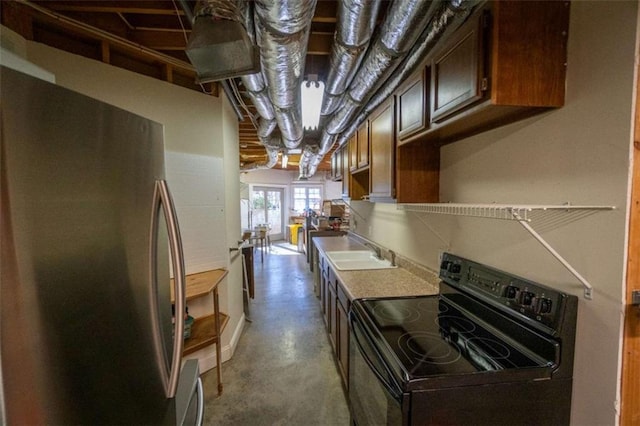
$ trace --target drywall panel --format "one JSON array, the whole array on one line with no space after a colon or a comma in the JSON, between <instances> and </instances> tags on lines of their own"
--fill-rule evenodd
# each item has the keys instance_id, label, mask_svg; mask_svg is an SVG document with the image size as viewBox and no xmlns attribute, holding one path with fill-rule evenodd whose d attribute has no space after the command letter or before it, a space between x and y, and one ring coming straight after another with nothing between
<instances>
[{"instance_id":1,"label":"drywall panel","mask_svg":"<svg viewBox=\"0 0 640 426\"><path fill-rule=\"evenodd\" d=\"M183 245L186 273L190 274L208 270L226 267L227 263L227 255L225 231L226 227L224 187L220 184L223 180L223 166L221 158L176 152L166 150L165 155L166 177L174 202L179 222Z\"/></svg>"}]
</instances>

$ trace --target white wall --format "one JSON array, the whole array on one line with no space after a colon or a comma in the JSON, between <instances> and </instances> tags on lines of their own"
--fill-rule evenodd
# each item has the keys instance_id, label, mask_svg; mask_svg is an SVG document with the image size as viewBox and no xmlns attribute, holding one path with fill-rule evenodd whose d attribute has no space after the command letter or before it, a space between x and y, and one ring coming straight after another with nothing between
<instances>
[{"instance_id":1,"label":"white wall","mask_svg":"<svg viewBox=\"0 0 640 426\"><path fill-rule=\"evenodd\" d=\"M353 207L366 218L355 217L357 231L377 242L434 269L438 268L438 253L444 249L580 296L574 378L572 425L612 425L617 421L618 376L620 348L622 297L624 287L626 214L630 158L637 2L573 1L571 7L566 105L561 109L445 146L441 150L440 200L444 202L538 204L616 205L616 211L598 213L582 219L539 228L542 236L594 286L593 300L584 300L581 284L517 223L486 219L406 213L390 205L354 202Z\"/></svg>"},{"instance_id":2,"label":"white wall","mask_svg":"<svg viewBox=\"0 0 640 426\"><path fill-rule=\"evenodd\" d=\"M291 171L272 169L259 169L249 172L242 172L240 178L242 183L249 185L252 189L253 186L266 186L281 187L285 189L285 211L291 213L289 209L293 202L292 197L292 188L297 185L321 185L323 200L340 199L342 195L342 183L330 180L328 172L318 172L308 180L300 181L296 180L300 174L296 171Z\"/></svg>"},{"instance_id":3,"label":"white wall","mask_svg":"<svg viewBox=\"0 0 640 426\"><path fill-rule=\"evenodd\" d=\"M227 235L228 224L239 220L238 157L238 143L237 120L225 98L203 94L59 50L37 43L26 41L2 26L2 42L8 44L28 61L56 75L57 84L130 111L163 124L167 177L175 202L182 235L187 274L228 266L229 274L220 286L220 308L231 316L222 340L223 360L230 358L243 326L241 275L238 262L230 262L228 253L229 241L234 242L237 235ZM195 353L193 357L199 358L202 372L215 365L215 347L211 346ZM189 302L190 313L197 317L212 310L212 296Z\"/></svg>"}]
</instances>

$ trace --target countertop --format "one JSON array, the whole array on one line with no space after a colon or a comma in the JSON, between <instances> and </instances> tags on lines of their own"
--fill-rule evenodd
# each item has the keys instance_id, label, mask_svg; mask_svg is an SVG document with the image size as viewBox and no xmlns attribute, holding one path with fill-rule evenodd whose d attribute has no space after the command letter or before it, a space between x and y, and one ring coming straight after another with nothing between
<instances>
[{"instance_id":1,"label":"countertop","mask_svg":"<svg viewBox=\"0 0 640 426\"><path fill-rule=\"evenodd\" d=\"M439 281L437 274L419 265L413 264L408 260L398 258L397 262L400 267L392 269L365 270L357 271L344 271L338 270L330 263L334 272L343 285L345 291L350 300L367 297L389 297L423 295L429 295L438 293ZM322 255L328 251L361 250L370 250L365 246L348 235L339 237L317 237L312 240Z\"/></svg>"}]
</instances>

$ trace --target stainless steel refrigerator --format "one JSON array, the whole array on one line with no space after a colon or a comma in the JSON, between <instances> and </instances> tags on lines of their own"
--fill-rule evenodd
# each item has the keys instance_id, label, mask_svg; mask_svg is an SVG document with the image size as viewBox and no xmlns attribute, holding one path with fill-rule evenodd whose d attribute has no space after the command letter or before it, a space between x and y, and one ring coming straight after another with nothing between
<instances>
[{"instance_id":1,"label":"stainless steel refrigerator","mask_svg":"<svg viewBox=\"0 0 640 426\"><path fill-rule=\"evenodd\" d=\"M202 421L202 390L195 361L181 362L183 326L181 315L173 323L170 284L170 262L176 280L175 313L184 312L184 270L179 230L164 173L163 127L157 123L61 87L3 67L0 71L1 144L0 149L0 323L1 351L0 424L194 424Z\"/></svg>"}]
</instances>

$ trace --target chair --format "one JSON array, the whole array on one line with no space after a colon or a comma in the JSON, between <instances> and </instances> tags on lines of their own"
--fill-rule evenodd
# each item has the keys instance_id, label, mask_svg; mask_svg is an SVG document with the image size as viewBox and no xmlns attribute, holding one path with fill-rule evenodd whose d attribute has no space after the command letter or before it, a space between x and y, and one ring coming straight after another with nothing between
<instances>
[{"instance_id":1,"label":"chair","mask_svg":"<svg viewBox=\"0 0 640 426\"><path fill-rule=\"evenodd\" d=\"M269 230L270 226L266 224L255 226L254 231L252 238L255 242L259 242L261 251L261 261L263 264L264 258L264 254L265 248L269 248L271 244L269 234Z\"/></svg>"}]
</instances>

